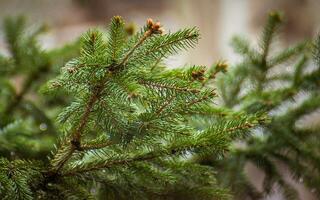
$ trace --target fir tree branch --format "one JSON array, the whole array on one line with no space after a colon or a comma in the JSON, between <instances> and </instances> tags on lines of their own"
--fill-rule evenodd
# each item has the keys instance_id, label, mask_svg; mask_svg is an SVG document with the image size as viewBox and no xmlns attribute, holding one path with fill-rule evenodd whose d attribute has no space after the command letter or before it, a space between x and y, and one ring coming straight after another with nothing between
<instances>
[{"instance_id":1,"label":"fir tree branch","mask_svg":"<svg viewBox=\"0 0 320 200\"><path fill-rule=\"evenodd\" d=\"M210 98L214 97L216 94L213 89L212 91L210 91L206 94L199 98L191 101L186 104L186 107L188 107L207 100Z\"/></svg>"},{"instance_id":2,"label":"fir tree branch","mask_svg":"<svg viewBox=\"0 0 320 200\"><path fill-rule=\"evenodd\" d=\"M96 90L93 93L90 98L90 99L87 104L85 111L82 116L79 124L77 128L73 131L71 135L72 139L70 142L71 143L71 147L67 148L67 151L61 153L63 154L56 154L55 158L52 160L58 160L58 161L57 165L56 163L53 169L55 174L56 174L61 170L64 165L71 157L75 150L82 150L81 143L81 135L88 121L91 110L92 110L95 103L98 99L102 89L101 87ZM57 158L60 157L61 159Z\"/></svg>"},{"instance_id":3,"label":"fir tree branch","mask_svg":"<svg viewBox=\"0 0 320 200\"><path fill-rule=\"evenodd\" d=\"M153 53L154 52L160 51L161 52L160 50L165 49L171 51L175 49L172 49L173 44L174 45L182 45L182 42L187 42L185 43L191 46L192 46L193 42L194 44L193 40L197 40L199 35L199 33L193 29L186 29L182 31L172 34L173 37L171 39L170 37L166 38L168 40L159 44L160 45L152 46L146 53L145 51L145 56L149 56L148 55ZM162 54L160 57L161 58L162 58L166 55Z\"/></svg>"},{"instance_id":4,"label":"fir tree branch","mask_svg":"<svg viewBox=\"0 0 320 200\"><path fill-rule=\"evenodd\" d=\"M159 150L151 151L145 153L141 153L136 156L117 160L113 160L105 162L101 159L99 163L93 163L83 167L78 168L76 167L69 170L63 173L62 176L72 176L85 173L104 169L105 168L110 168L119 165L129 165L134 162L145 161L151 160L166 156L171 156L175 155L182 154L187 151L194 149L208 149L213 148L213 151L217 150L218 151L223 150L219 148L225 148L228 146L223 146L227 144L222 144L215 140L210 140L211 137L222 137L225 139L229 138L233 138L236 136L231 134L233 132L244 130L251 128L256 125L254 122L248 122L244 121L239 124L235 125L231 125L229 128L215 127L204 132L199 135L195 136L194 140L189 141L188 136L181 140L181 141L166 145ZM205 134L211 134L207 139ZM205 139L205 141L202 140Z\"/></svg>"},{"instance_id":5,"label":"fir tree branch","mask_svg":"<svg viewBox=\"0 0 320 200\"><path fill-rule=\"evenodd\" d=\"M86 106L86 108L80 120L79 126L78 126L72 134L72 139L71 143L78 149L80 149L81 143L81 135L88 121L89 117L94 105L97 101L101 92L102 89L97 89L97 91L94 91L88 102Z\"/></svg>"},{"instance_id":6,"label":"fir tree branch","mask_svg":"<svg viewBox=\"0 0 320 200\"><path fill-rule=\"evenodd\" d=\"M265 62L269 53L271 43L274 36L282 20L280 14L277 12L271 12L269 15L269 17L266 25L263 31L262 38L260 45L262 52L262 62Z\"/></svg>"},{"instance_id":7,"label":"fir tree branch","mask_svg":"<svg viewBox=\"0 0 320 200\"><path fill-rule=\"evenodd\" d=\"M227 72L228 64L227 65L226 61L220 61L211 66L209 70L207 70L206 75L206 79L202 81L202 89L210 83L210 81L215 80L217 75L222 72L222 73L226 73Z\"/></svg>"},{"instance_id":8,"label":"fir tree branch","mask_svg":"<svg viewBox=\"0 0 320 200\"><path fill-rule=\"evenodd\" d=\"M40 67L35 71L29 74L23 84L21 91L19 93L18 92L14 98L6 108L5 107L4 114L7 115L8 115L15 110L15 109L20 103L23 99L23 97L27 94L31 87L33 83L39 79L40 77L40 75L44 70L45 69L49 67L48 65L44 65Z\"/></svg>"},{"instance_id":9,"label":"fir tree branch","mask_svg":"<svg viewBox=\"0 0 320 200\"><path fill-rule=\"evenodd\" d=\"M115 17L114 16L110 25L110 29L109 44L107 49L109 50L109 55L113 63L117 63L117 62L121 55L124 44L125 46L126 36L127 36L125 31L124 22L121 16L116 16Z\"/></svg>"},{"instance_id":10,"label":"fir tree branch","mask_svg":"<svg viewBox=\"0 0 320 200\"><path fill-rule=\"evenodd\" d=\"M153 65L150 69L150 71L153 71L155 68L161 61L163 57L164 56L160 56Z\"/></svg>"},{"instance_id":11,"label":"fir tree branch","mask_svg":"<svg viewBox=\"0 0 320 200\"><path fill-rule=\"evenodd\" d=\"M23 98L23 96L27 93L29 89L32 84L34 77L32 74L31 76L29 76L23 85L22 90L18 93L15 96L12 101L8 105L5 110L4 113L6 115L10 114L19 104Z\"/></svg>"},{"instance_id":12,"label":"fir tree branch","mask_svg":"<svg viewBox=\"0 0 320 200\"><path fill-rule=\"evenodd\" d=\"M147 22L148 29L147 30L139 40L133 47L125 56L122 60L118 65L121 66L125 65L128 60L130 57L139 46L142 45L145 40L150 37L154 34L161 34L162 32L159 22L155 23L151 20L153 19L148 19Z\"/></svg>"},{"instance_id":13,"label":"fir tree branch","mask_svg":"<svg viewBox=\"0 0 320 200\"><path fill-rule=\"evenodd\" d=\"M86 106L86 108L81 118L78 126L71 134L72 139L71 140L71 146L68 151L64 152L62 159L55 158L52 160L58 160L58 162L53 169L55 174L59 172L67 161L71 158L75 150L83 150L81 144L81 135L88 121L91 112L93 108L95 103L99 100L104 85L106 81L105 77L93 90L93 91ZM153 23L150 19L147 21L148 29L143 36L126 55L122 60L117 66L124 66L127 61L132 53L149 37L153 34L157 34L162 32L159 23ZM94 33L92 33L88 40L89 46L87 51L94 53L94 48L90 46L95 46L96 39L98 36ZM59 153L55 155L60 155ZM111 65L109 68L113 66Z\"/></svg>"},{"instance_id":14,"label":"fir tree branch","mask_svg":"<svg viewBox=\"0 0 320 200\"><path fill-rule=\"evenodd\" d=\"M50 169L47 173L47 177L52 177L58 175L59 172L67 161L70 159L75 150L75 148L73 145L65 144L61 144L61 146L57 151L53 158L52 158L50 163L51 165Z\"/></svg>"},{"instance_id":15,"label":"fir tree branch","mask_svg":"<svg viewBox=\"0 0 320 200\"><path fill-rule=\"evenodd\" d=\"M308 43L310 42L306 41L293 46L286 49L281 52L280 52L275 56L269 59L268 64L270 68L283 63L289 61L296 56L299 55L305 51L306 51L306 47L310 44Z\"/></svg>"}]
</instances>

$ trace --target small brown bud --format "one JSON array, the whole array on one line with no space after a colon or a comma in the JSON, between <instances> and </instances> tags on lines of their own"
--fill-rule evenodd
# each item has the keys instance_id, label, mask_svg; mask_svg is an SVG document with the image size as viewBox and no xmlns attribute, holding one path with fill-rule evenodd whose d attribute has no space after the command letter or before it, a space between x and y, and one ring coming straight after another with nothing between
<instances>
[{"instance_id":1,"label":"small brown bud","mask_svg":"<svg viewBox=\"0 0 320 200\"><path fill-rule=\"evenodd\" d=\"M73 73L77 70L73 67L71 67L67 69L68 72L72 74Z\"/></svg>"},{"instance_id":2,"label":"small brown bud","mask_svg":"<svg viewBox=\"0 0 320 200\"><path fill-rule=\"evenodd\" d=\"M121 22L122 24L122 17L120 16L114 16L115 22L120 24Z\"/></svg>"},{"instance_id":3,"label":"small brown bud","mask_svg":"<svg viewBox=\"0 0 320 200\"><path fill-rule=\"evenodd\" d=\"M129 94L128 97L130 99L136 98L138 95L139 94L133 92Z\"/></svg>"},{"instance_id":4,"label":"small brown bud","mask_svg":"<svg viewBox=\"0 0 320 200\"><path fill-rule=\"evenodd\" d=\"M222 61L218 63L217 66L217 70L219 71L226 72L228 67L228 65L226 61Z\"/></svg>"},{"instance_id":5,"label":"small brown bud","mask_svg":"<svg viewBox=\"0 0 320 200\"><path fill-rule=\"evenodd\" d=\"M152 27L152 28L154 31L158 31L159 30L161 26L160 22L156 22Z\"/></svg>"},{"instance_id":6,"label":"small brown bud","mask_svg":"<svg viewBox=\"0 0 320 200\"><path fill-rule=\"evenodd\" d=\"M216 74L212 74L208 77L211 79L215 79L216 78Z\"/></svg>"},{"instance_id":7,"label":"small brown bud","mask_svg":"<svg viewBox=\"0 0 320 200\"><path fill-rule=\"evenodd\" d=\"M152 27L154 24L153 20L150 18L148 18L146 23L148 28L152 28Z\"/></svg>"},{"instance_id":8,"label":"small brown bud","mask_svg":"<svg viewBox=\"0 0 320 200\"><path fill-rule=\"evenodd\" d=\"M204 75L205 71L204 69L200 69L199 71L193 71L191 75L193 79L201 81L204 81L205 79Z\"/></svg>"},{"instance_id":9,"label":"small brown bud","mask_svg":"<svg viewBox=\"0 0 320 200\"><path fill-rule=\"evenodd\" d=\"M280 14L279 13L275 11L271 11L269 14L269 16L273 18L275 21L279 23L280 22L282 22L282 18Z\"/></svg>"},{"instance_id":10,"label":"small brown bud","mask_svg":"<svg viewBox=\"0 0 320 200\"><path fill-rule=\"evenodd\" d=\"M194 79L195 78L198 76L198 72L194 71L193 71L191 75Z\"/></svg>"},{"instance_id":11,"label":"small brown bud","mask_svg":"<svg viewBox=\"0 0 320 200\"><path fill-rule=\"evenodd\" d=\"M62 85L58 82L52 82L51 85L53 87L60 87Z\"/></svg>"},{"instance_id":12,"label":"small brown bud","mask_svg":"<svg viewBox=\"0 0 320 200\"><path fill-rule=\"evenodd\" d=\"M128 24L125 28L126 33L130 36L134 34L135 33L135 29L136 29L134 25L135 24L130 23L132 24Z\"/></svg>"},{"instance_id":13,"label":"small brown bud","mask_svg":"<svg viewBox=\"0 0 320 200\"><path fill-rule=\"evenodd\" d=\"M211 93L212 96L216 96L217 95L215 91L213 90Z\"/></svg>"}]
</instances>

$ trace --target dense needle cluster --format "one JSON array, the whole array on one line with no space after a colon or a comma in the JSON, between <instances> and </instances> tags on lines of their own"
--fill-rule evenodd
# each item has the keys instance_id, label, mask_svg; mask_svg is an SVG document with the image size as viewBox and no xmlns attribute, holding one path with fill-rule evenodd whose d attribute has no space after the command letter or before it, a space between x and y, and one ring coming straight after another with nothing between
<instances>
[{"instance_id":1,"label":"dense needle cluster","mask_svg":"<svg viewBox=\"0 0 320 200\"><path fill-rule=\"evenodd\" d=\"M58 123L52 123L60 139L52 155L45 159L25 160L23 154L15 157L1 155L0 164L0 195L6 199L162 199L226 199L230 197L225 188L217 185L213 169L190 161L191 155L214 155L215 159L221 159L229 149L229 145L234 139L242 136L249 129L263 122L264 118L223 109L213 104L216 93L209 83L220 72L225 70L227 64L220 62L208 69L202 66L195 66L171 69L166 68L164 61L167 57L194 46L199 38L198 30L193 28L165 34L159 22L148 20L146 26L134 35L129 35L121 17L117 16L112 19L108 33L96 29L90 30L81 37L80 54L65 65L58 76L40 90L49 95L41 98L56 98L54 103L64 94L65 101L60 102L59 106L53 105L41 108L52 114L47 118L54 122L56 111L63 107L57 117ZM12 126L15 121L11 120L1 126L1 135ZM30 137L38 138L37 131L33 126L28 126ZM7 115L8 102L1 103L1 114ZM19 120L25 125L27 116L19 116ZM3 80L10 80L10 76L3 76ZM8 69L4 63L0 70ZM30 54L22 56L26 58L31 58ZM33 54L34 59L40 57ZM222 117L227 113L229 117Z\"/></svg>"}]
</instances>

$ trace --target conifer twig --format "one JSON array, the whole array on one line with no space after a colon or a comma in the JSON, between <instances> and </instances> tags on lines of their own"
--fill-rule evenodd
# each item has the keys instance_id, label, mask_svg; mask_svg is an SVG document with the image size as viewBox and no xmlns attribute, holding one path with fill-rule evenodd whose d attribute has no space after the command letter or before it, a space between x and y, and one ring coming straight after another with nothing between
<instances>
[{"instance_id":1,"label":"conifer twig","mask_svg":"<svg viewBox=\"0 0 320 200\"><path fill-rule=\"evenodd\" d=\"M84 113L81 118L80 123L78 127L72 134L72 139L71 143L77 148L80 148L81 139L81 135L86 125L91 111L95 103L98 100L101 90L100 88L95 94L94 92L90 99L87 105Z\"/></svg>"},{"instance_id":2,"label":"conifer twig","mask_svg":"<svg viewBox=\"0 0 320 200\"><path fill-rule=\"evenodd\" d=\"M19 105L23 98L29 90L32 85L32 83L38 79L39 79L40 75L39 75L41 72L46 66L42 67L41 67L36 71L32 73L28 76L23 84L22 88L20 92L16 94L14 98L10 103L5 109L4 114L7 115L11 112Z\"/></svg>"},{"instance_id":3,"label":"conifer twig","mask_svg":"<svg viewBox=\"0 0 320 200\"><path fill-rule=\"evenodd\" d=\"M152 72L158 64L159 64L163 57L164 56L160 56L153 65L150 69Z\"/></svg>"},{"instance_id":4,"label":"conifer twig","mask_svg":"<svg viewBox=\"0 0 320 200\"><path fill-rule=\"evenodd\" d=\"M82 146L81 145L81 135L88 121L90 113L91 112L94 105L99 99L106 79L103 79L100 84L96 87L91 96L88 103L87 103L85 111L82 116L80 120L80 122L78 126L71 134L72 140L71 138L70 144L71 142L71 147L69 151L67 151L63 158L64 159L59 160L57 166L54 170L54 174L57 174L67 161L71 158L73 153L77 150L83 150ZM153 34L163 33L162 32L159 22L155 23L150 19L147 20L147 25L148 29L144 34L143 36L126 55L122 61L116 66L123 66L127 61L134 51L149 37Z\"/></svg>"},{"instance_id":5,"label":"conifer twig","mask_svg":"<svg viewBox=\"0 0 320 200\"><path fill-rule=\"evenodd\" d=\"M189 102L186 106L191 106L198 103L208 99L210 96L213 96L217 94L213 91L209 94L207 95L205 95L202 97Z\"/></svg>"},{"instance_id":6,"label":"conifer twig","mask_svg":"<svg viewBox=\"0 0 320 200\"><path fill-rule=\"evenodd\" d=\"M154 23L152 19L148 19L147 21L147 25L148 29L140 39L134 46L126 55L120 63L119 66L121 66L125 65L127 61L134 52L146 39L154 34L161 34L162 32L162 28L161 30L160 23L158 22Z\"/></svg>"},{"instance_id":7,"label":"conifer twig","mask_svg":"<svg viewBox=\"0 0 320 200\"><path fill-rule=\"evenodd\" d=\"M71 135L72 139L70 142L71 144L71 148L67 151L65 156L58 162L56 169L54 169L54 173L57 174L64 165L71 157L75 150L82 150L81 145L81 135L86 125L91 111L93 107L95 102L97 101L101 91L101 88L98 88L97 91L94 91L92 96L91 96L89 101L86 107L86 109L84 113L81 118L79 126L77 127Z\"/></svg>"},{"instance_id":8,"label":"conifer twig","mask_svg":"<svg viewBox=\"0 0 320 200\"><path fill-rule=\"evenodd\" d=\"M210 147L216 145L213 143L198 143L197 142L187 145L174 145L165 150L156 152L157 151L153 152L152 151L138 156L126 159L118 160L114 160L109 162L99 163L100 164L90 166L90 167L78 169L64 173L62 176L72 176L77 174L81 174L93 171L101 170L104 168L109 168L118 165L129 165L130 163L142 161L152 160L160 157L173 155L178 154L185 151L186 149L199 148L205 148ZM245 122L244 124L228 128L229 129L224 129L215 134L221 134L227 132L233 132L239 130L247 129L252 127L255 125L248 122Z\"/></svg>"}]
</instances>

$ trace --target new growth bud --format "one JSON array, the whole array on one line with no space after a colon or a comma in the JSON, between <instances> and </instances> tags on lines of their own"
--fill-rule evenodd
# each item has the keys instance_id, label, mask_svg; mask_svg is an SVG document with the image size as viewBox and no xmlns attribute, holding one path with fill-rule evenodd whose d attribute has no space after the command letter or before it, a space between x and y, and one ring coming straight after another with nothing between
<instances>
[{"instance_id":1,"label":"new growth bud","mask_svg":"<svg viewBox=\"0 0 320 200\"><path fill-rule=\"evenodd\" d=\"M147 27L151 32L151 33L158 34L162 34L164 31L164 29L162 29L160 22L155 22L150 18L148 18L146 23Z\"/></svg>"},{"instance_id":2,"label":"new growth bud","mask_svg":"<svg viewBox=\"0 0 320 200\"><path fill-rule=\"evenodd\" d=\"M152 29L157 30L159 30L160 26L160 22L156 22L152 27Z\"/></svg>"},{"instance_id":3,"label":"new growth bud","mask_svg":"<svg viewBox=\"0 0 320 200\"><path fill-rule=\"evenodd\" d=\"M216 66L217 71L220 71L224 73L227 72L228 65L226 61L220 61L222 62L218 62Z\"/></svg>"},{"instance_id":4,"label":"new growth bud","mask_svg":"<svg viewBox=\"0 0 320 200\"><path fill-rule=\"evenodd\" d=\"M73 67L71 67L66 70L71 74L75 72L77 70Z\"/></svg>"},{"instance_id":5,"label":"new growth bud","mask_svg":"<svg viewBox=\"0 0 320 200\"><path fill-rule=\"evenodd\" d=\"M154 23L152 19L150 18L148 18L147 20L147 24L146 22L148 28L150 29L153 25Z\"/></svg>"},{"instance_id":6,"label":"new growth bud","mask_svg":"<svg viewBox=\"0 0 320 200\"><path fill-rule=\"evenodd\" d=\"M273 11L269 13L269 16L274 20L277 22L282 22L282 17L280 13L275 11Z\"/></svg>"},{"instance_id":7,"label":"new growth bud","mask_svg":"<svg viewBox=\"0 0 320 200\"><path fill-rule=\"evenodd\" d=\"M195 80L204 81L205 80L204 73L205 75L205 71L206 70L202 69L198 71L193 71L191 74L192 78Z\"/></svg>"},{"instance_id":8,"label":"new growth bud","mask_svg":"<svg viewBox=\"0 0 320 200\"><path fill-rule=\"evenodd\" d=\"M223 73L227 72L228 65L226 61L220 61L218 62L214 65L213 66L209 73L209 79L215 79L217 74L220 72L224 72Z\"/></svg>"},{"instance_id":9,"label":"new growth bud","mask_svg":"<svg viewBox=\"0 0 320 200\"><path fill-rule=\"evenodd\" d=\"M114 18L115 22L119 24L123 22L122 17L120 16L115 16Z\"/></svg>"}]
</instances>

